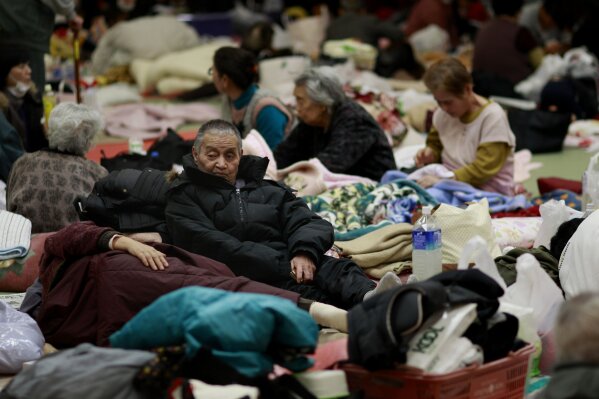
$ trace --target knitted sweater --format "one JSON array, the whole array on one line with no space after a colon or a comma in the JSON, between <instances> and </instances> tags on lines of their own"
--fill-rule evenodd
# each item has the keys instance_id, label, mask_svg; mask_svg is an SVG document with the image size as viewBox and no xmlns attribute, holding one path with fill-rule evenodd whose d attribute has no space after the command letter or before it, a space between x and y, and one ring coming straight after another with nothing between
<instances>
[{"instance_id":1,"label":"knitted sweater","mask_svg":"<svg viewBox=\"0 0 599 399\"><path fill-rule=\"evenodd\" d=\"M101 166L80 156L44 150L25 154L14 163L8 179L7 188L7 210L24 216L32 221L32 233L49 232L55 231L79 219L73 203L77 196L87 196L92 190L95 182L109 173Z\"/></svg>"}]
</instances>

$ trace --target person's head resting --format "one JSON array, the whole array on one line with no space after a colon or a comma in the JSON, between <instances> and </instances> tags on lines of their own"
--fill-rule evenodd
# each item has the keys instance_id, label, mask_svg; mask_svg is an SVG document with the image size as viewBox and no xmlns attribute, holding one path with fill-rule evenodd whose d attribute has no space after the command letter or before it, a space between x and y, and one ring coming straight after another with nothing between
<instances>
[{"instance_id":1,"label":"person's head resting","mask_svg":"<svg viewBox=\"0 0 599 399\"><path fill-rule=\"evenodd\" d=\"M591 293L589 292L580 294L566 301L560 308L556 321L554 332L556 343L557 361L562 364L575 363L584 363L599 364L599 324L599 293L595 292Z\"/></svg>"},{"instance_id":2,"label":"person's head resting","mask_svg":"<svg viewBox=\"0 0 599 399\"><path fill-rule=\"evenodd\" d=\"M492 7L495 17L502 16L516 17L521 10L524 4L524 0L492 0Z\"/></svg>"},{"instance_id":3,"label":"person's head resting","mask_svg":"<svg viewBox=\"0 0 599 399\"><path fill-rule=\"evenodd\" d=\"M96 110L88 106L82 104L68 103L61 103L54 108L50 114L48 125L48 136L49 148L60 151L82 156L89 151L94 137L103 127L103 122L101 114Z\"/></svg>"},{"instance_id":4,"label":"person's head resting","mask_svg":"<svg viewBox=\"0 0 599 399\"><path fill-rule=\"evenodd\" d=\"M7 90L17 97L21 97L34 87L31 76L31 69L29 65L29 56L26 50L16 47L2 47L0 50L0 90Z\"/></svg>"},{"instance_id":5,"label":"person's head resting","mask_svg":"<svg viewBox=\"0 0 599 399\"><path fill-rule=\"evenodd\" d=\"M318 69L312 68L300 75L295 81L295 87L293 93L296 100L296 110L298 118L307 125L322 127L328 126L331 117L336 107L340 104L348 100L341 84L337 78L332 72L325 69Z\"/></svg>"},{"instance_id":6,"label":"person's head resting","mask_svg":"<svg viewBox=\"0 0 599 399\"><path fill-rule=\"evenodd\" d=\"M209 174L218 176L226 180L231 184L235 184L240 160L243 153L241 135L235 126L231 123L220 119L205 122L200 128L196 137L192 150L192 156L197 167L202 171Z\"/></svg>"},{"instance_id":7,"label":"person's head resting","mask_svg":"<svg viewBox=\"0 0 599 399\"><path fill-rule=\"evenodd\" d=\"M471 111L474 101L474 96L472 78L465 66L455 58L449 57L438 61L428 68L423 77L423 80L426 86L432 93L440 108L452 117L461 118Z\"/></svg>"},{"instance_id":8,"label":"person's head resting","mask_svg":"<svg viewBox=\"0 0 599 399\"><path fill-rule=\"evenodd\" d=\"M258 74L257 67L254 55L249 51L241 48L233 47L221 47L215 53L213 57L212 76L213 81L216 87L219 92L228 95L232 92L239 91L243 92L258 80Z\"/></svg>"}]
</instances>

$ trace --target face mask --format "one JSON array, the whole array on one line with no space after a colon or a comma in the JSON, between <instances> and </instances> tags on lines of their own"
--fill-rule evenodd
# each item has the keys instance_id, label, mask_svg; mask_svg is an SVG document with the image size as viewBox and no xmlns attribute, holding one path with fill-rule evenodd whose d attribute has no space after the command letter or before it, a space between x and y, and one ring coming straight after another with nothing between
<instances>
[{"instance_id":1,"label":"face mask","mask_svg":"<svg viewBox=\"0 0 599 399\"><path fill-rule=\"evenodd\" d=\"M29 91L31 87L31 83L26 83L19 81L17 81L15 86L10 87L8 88L9 92L15 96L15 97L22 98Z\"/></svg>"}]
</instances>

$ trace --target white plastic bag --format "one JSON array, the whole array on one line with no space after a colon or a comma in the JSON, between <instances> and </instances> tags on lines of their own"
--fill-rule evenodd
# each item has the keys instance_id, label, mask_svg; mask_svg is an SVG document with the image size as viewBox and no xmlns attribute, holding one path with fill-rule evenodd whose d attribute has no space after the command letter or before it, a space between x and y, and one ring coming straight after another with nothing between
<instances>
[{"instance_id":1,"label":"white plastic bag","mask_svg":"<svg viewBox=\"0 0 599 399\"><path fill-rule=\"evenodd\" d=\"M548 249L550 249L550 240L556 233L561 224L573 218L582 216L582 213L567 206L563 200L558 201L554 200L550 200L540 206L539 210L542 218L542 222L536 239L535 238L534 247L544 246Z\"/></svg>"},{"instance_id":2,"label":"white plastic bag","mask_svg":"<svg viewBox=\"0 0 599 399\"><path fill-rule=\"evenodd\" d=\"M549 331L553 328L556 314L564 300L562 292L559 288L541 267L536 258L530 254L524 254L517 258L516 266L517 274L516 282L507 288L506 293L499 301L533 309L533 316L535 323L537 332L541 335Z\"/></svg>"},{"instance_id":3,"label":"white plastic bag","mask_svg":"<svg viewBox=\"0 0 599 399\"><path fill-rule=\"evenodd\" d=\"M595 209L599 208L599 152L592 156L586 170L583 175L583 188L582 186L583 195L582 200L583 210L585 210L588 204L592 204L591 208Z\"/></svg>"},{"instance_id":4,"label":"white plastic bag","mask_svg":"<svg viewBox=\"0 0 599 399\"><path fill-rule=\"evenodd\" d=\"M464 247L461 254L458 265L458 270L466 270L471 260L474 260L475 267L479 269L486 274L491 277L500 285L502 289L506 290L506 286L505 282L498 272L496 265L488 250L487 244L483 238L477 235L470 239Z\"/></svg>"},{"instance_id":5,"label":"white plastic bag","mask_svg":"<svg viewBox=\"0 0 599 399\"><path fill-rule=\"evenodd\" d=\"M444 357L449 356L454 358L448 359L443 359L443 363L459 365L461 359L455 357L457 353L448 353L442 349L458 338L462 336L476 318L476 311L477 305L473 303L459 305L432 316L429 320L437 320L432 323L427 322L425 326L419 329L409 343L409 347L407 353L406 364L427 371L433 370L435 365L441 360L440 355L442 352Z\"/></svg>"},{"instance_id":6,"label":"white plastic bag","mask_svg":"<svg viewBox=\"0 0 599 399\"><path fill-rule=\"evenodd\" d=\"M25 362L39 359L43 355L44 338L36 322L28 315L12 308L4 302L0 300L0 374L10 374L19 372Z\"/></svg>"}]
</instances>

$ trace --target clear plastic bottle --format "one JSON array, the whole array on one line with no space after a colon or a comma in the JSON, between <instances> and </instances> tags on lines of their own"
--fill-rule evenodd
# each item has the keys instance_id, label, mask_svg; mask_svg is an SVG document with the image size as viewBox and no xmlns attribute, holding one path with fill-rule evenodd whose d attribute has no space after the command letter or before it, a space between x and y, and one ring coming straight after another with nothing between
<instances>
[{"instance_id":1,"label":"clear plastic bottle","mask_svg":"<svg viewBox=\"0 0 599 399\"><path fill-rule=\"evenodd\" d=\"M435 216L431 214L432 210L432 206L424 206L422 209L422 216L415 224L412 233L413 246L412 257L412 265L413 275L420 281L426 280L442 271L442 250L441 229L436 225Z\"/></svg>"},{"instance_id":2,"label":"clear plastic bottle","mask_svg":"<svg viewBox=\"0 0 599 399\"><path fill-rule=\"evenodd\" d=\"M52 89L52 86L49 84L45 84L44 91L42 99L43 106L44 122L45 127L47 128L50 114L55 106L57 105L57 99L56 95Z\"/></svg>"}]
</instances>

